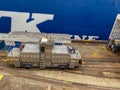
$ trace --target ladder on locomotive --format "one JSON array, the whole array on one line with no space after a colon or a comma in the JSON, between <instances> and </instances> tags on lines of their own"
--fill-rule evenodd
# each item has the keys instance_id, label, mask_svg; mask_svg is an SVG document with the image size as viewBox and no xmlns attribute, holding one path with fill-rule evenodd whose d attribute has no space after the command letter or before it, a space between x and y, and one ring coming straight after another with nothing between
<instances>
[{"instance_id":1,"label":"ladder on locomotive","mask_svg":"<svg viewBox=\"0 0 120 90\"><path fill-rule=\"evenodd\" d=\"M41 48L40 43L39 41L39 64L41 69L45 69L45 56L44 52L41 52Z\"/></svg>"}]
</instances>

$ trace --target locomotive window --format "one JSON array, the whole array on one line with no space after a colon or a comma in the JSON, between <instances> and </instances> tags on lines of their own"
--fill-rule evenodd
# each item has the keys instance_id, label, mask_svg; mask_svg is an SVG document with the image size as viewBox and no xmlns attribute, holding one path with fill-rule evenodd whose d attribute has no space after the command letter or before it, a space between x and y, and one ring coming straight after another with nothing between
<instances>
[{"instance_id":1,"label":"locomotive window","mask_svg":"<svg viewBox=\"0 0 120 90\"><path fill-rule=\"evenodd\" d=\"M45 47L41 47L41 52L45 52Z\"/></svg>"}]
</instances>

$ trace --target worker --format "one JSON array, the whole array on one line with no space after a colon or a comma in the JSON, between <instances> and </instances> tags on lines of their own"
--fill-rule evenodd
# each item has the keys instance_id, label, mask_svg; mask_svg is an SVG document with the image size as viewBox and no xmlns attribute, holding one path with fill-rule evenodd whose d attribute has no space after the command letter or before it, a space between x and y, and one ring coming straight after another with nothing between
<instances>
[{"instance_id":1,"label":"worker","mask_svg":"<svg viewBox=\"0 0 120 90\"><path fill-rule=\"evenodd\" d=\"M115 40L113 36L111 36L108 41L107 46L107 48L111 50L111 46L113 49L113 45L115 42Z\"/></svg>"},{"instance_id":2,"label":"worker","mask_svg":"<svg viewBox=\"0 0 120 90\"><path fill-rule=\"evenodd\" d=\"M75 51L74 47L71 46L73 45L69 45L68 47L70 52L75 53Z\"/></svg>"},{"instance_id":3,"label":"worker","mask_svg":"<svg viewBox=\"0 0 120 90\"><path fill-rule=\"evenodd\" d=\"M113 53L116 49L116 46L117 45L113 44L111 46L111 50Z\"/></svg>"},{"instance_id":4,"label":"worker","mask_svg":"<svg viewBox=\"0 0 120 90\"><path fill-rule=\"evenodd\" d=\"M19 48L20 48L20 52L23 48L23 45L21 44Z\"/></svg>"}]
</instances>

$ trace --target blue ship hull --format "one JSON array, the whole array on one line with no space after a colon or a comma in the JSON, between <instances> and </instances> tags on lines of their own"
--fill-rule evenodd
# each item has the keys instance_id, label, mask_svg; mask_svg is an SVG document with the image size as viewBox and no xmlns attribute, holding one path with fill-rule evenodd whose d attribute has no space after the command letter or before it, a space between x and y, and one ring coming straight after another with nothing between
<instances>
[{"instance_id":1,"label":"blue ship hull","mask_svg":"<svg viewBox=\"0 0 120 90\"><path fill-rule=\"evenodd\" d=\"M95 36L99 36L99 39L103 40L108 39L110 33L115 20L117 14L120 13L120 0L3 0L1 1L0 2L0 10L9 11L25 12L34 13L35 13L54 14L54 18L53 21L47 21L38 25L37 25L39 29L40 27L41 32L58 33L78 34L81 38L82 35ZM6 33L10 31L11 27L11 21L10 19L2 18L0 20L0 32L3 33L5 32Z\"/></svg>"}]
</instances>

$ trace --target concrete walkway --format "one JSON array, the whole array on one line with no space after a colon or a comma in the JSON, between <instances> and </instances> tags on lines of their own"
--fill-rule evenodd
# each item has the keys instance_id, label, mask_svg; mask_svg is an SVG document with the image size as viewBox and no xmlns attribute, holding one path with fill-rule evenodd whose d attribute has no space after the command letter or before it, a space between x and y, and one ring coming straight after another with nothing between
<instances>
[{"instance_id":1,"label":"concrete walkway","mask_svg":"<svg viewBox=\"0 0 120 90\"><path fill-rule=\"evenodd\" d=\"M87 84L100 86L111 87L116 88L120 88L120 79L115 79L107 78L103 78L91 76L77 74L73 74L65 72L59 71L34 71L31 73L33 73L40 76L51 78L65 81L75 82L76 83Z\"/></svg>"}]
</instances>

